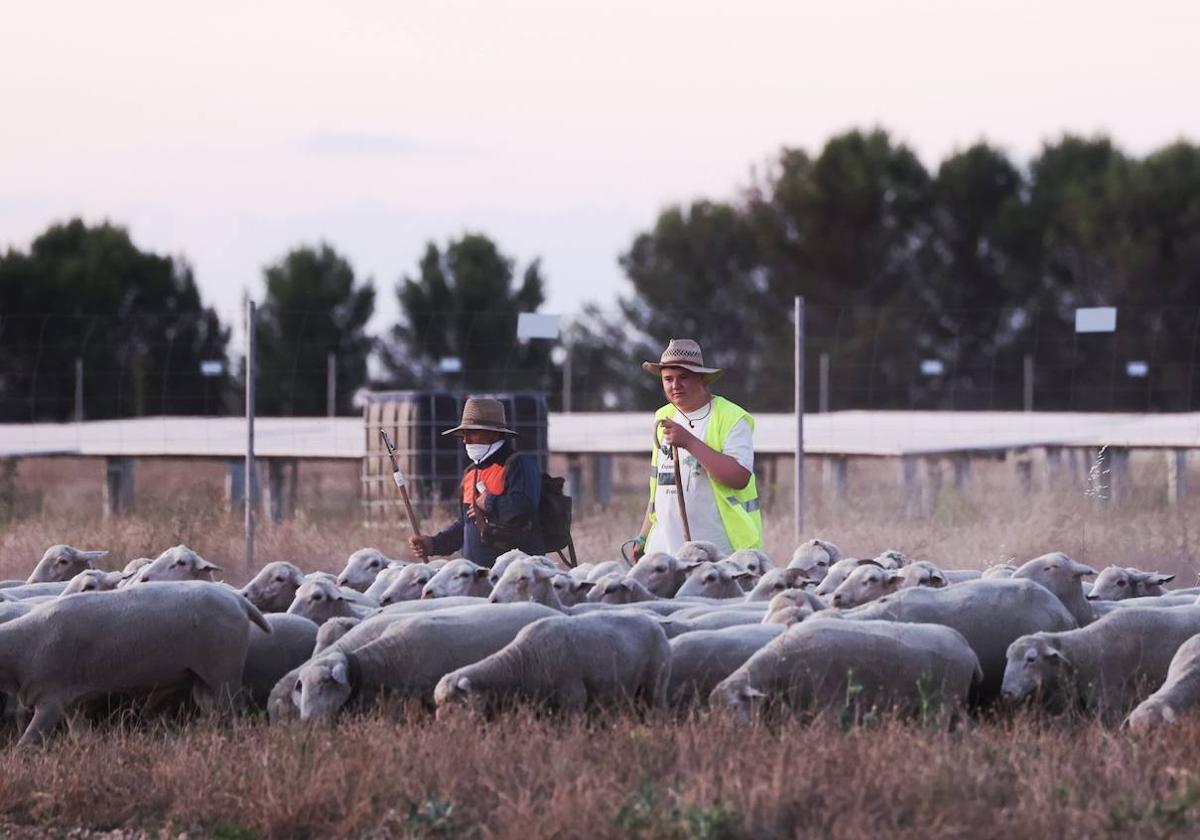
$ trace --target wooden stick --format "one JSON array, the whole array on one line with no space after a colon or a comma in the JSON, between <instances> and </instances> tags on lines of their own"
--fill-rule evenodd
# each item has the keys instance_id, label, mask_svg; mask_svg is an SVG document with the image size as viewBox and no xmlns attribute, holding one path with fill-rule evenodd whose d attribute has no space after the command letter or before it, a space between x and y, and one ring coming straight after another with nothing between
<instances>
[{"instance_id":1,"label":"wooden stick","mask_svg":"<svg viewBox=\"0 0 1200 840\"><path fill-rule=\"evenodd\" d=\"M379 434L388 452L393 469L393 479L400 493L410 527L414 536L419 538L422 536L419 523L417 519L408 494L404 479L400 471L398 460L395 453L395 448L385 431L381 427Z\"/></svg>"},{"instance_id":2,"label":"wooden stick","mask_svg":"<svg viewBox=\"0 0 1200 840\"><path fill-rule=\"evenodd\" d=\"M408 520L414 536L421 537L422 535L419 523L411 503L409 495L405 486L401 485L399 489L406 512Z\"/></svg>"},{"instance_id":3,"label":"wooden stick","mask_svg":"<svg viewBox=\"0 0 1200 840\"><path fill-rule=\"evenodd\" d=\"M674 467L674 476L676 491L677 501L684 531L685 540L691 542L690 528L686 510L686 504L683 495L683 489L681 481L681 469L678 452L678 447L672 445L671 449Z\"/></svg>"}]
</instances>

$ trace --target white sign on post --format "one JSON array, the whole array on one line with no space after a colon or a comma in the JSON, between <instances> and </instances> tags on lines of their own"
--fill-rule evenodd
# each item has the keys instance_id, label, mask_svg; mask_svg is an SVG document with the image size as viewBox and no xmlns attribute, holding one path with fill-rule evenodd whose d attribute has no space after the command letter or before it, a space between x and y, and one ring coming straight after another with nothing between
<instances>
[{"instance_id":1,"label":"white sign on post","mask_svg":"<svg viewBox=\"0 0 1200 840\"><path fill-rule=\"evenodd\" d=\"M1094 307L1090 308L1076 308L1075 313L1075 333L1110 333L1115 332L1116 327L1117 311L1115 307Z\"/></svg>"},{"instance_id":2,"label":"white sign on post","mask_svg":"<svg viewBox=\"0 0 1200 840\"><path fill-rule=\"evenodd\" d=\"M560 334L560 316L534 313L519 313L517 329L518 340L541 339L558 339Z\"/></svg>"}]
</instances>

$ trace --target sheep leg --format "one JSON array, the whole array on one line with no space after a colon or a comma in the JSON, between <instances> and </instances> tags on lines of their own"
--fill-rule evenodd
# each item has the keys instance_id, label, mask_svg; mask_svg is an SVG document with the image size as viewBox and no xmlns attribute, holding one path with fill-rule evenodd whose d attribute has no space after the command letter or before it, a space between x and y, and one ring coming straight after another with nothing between
<instances>
[{"instance_id":1,"label":"sheep leg","mask_svg":"<svg viewBox=\"0 0 1200 840\"><path fill-rule=\"evenodd\" d=\"M31 747L43 742L64 717L64 706L57 701L38 703L35 709L32 720L18 742L18 747Z\"/></svg>"}]
</instances>

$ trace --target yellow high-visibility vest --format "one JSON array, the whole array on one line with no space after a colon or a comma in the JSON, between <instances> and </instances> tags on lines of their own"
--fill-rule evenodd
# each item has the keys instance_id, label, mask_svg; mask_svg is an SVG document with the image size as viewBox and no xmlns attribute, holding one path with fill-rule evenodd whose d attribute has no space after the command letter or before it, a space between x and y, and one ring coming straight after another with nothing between
<instances>
[{"instance_id":1,"label":"yellow high-visibility vest","mask_svg":"<svg viewBox=\"0 0 1200 840\"><path fill-rule=\"evenodd\" d=\"M762 548L762 524L755 478L752 471L749 483L740 490L724 485L709 475L721 520L730 543L734 550ZM703 441L715 451L722 452L726 438L736 423L744 418L753 432L755 420L746 410L722 397L712 397L712 411ZM677 412L675 405L667 404L655 412L655 437L658 444L652 454L652 474L650 486L650 520L652 529L656 519L654 505L658 481L659 448L662 444L662 429L656 422L663 419L673 419Z\"/></svg>"}]
</instances>

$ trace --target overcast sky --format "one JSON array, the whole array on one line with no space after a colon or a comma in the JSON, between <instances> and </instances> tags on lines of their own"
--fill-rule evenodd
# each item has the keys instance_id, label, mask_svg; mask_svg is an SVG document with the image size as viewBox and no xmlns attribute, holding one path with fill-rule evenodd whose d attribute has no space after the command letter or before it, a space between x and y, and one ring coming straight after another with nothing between
<instances>
[{"instance_id":1,"label":"overcast sky","mask_svg":"<svg viewBox=\"0 0 1200 840\"><path fill-rule=\"evenodd\" d=\"M0 0L0 245L23 247L50 223L75 215L127 225L137 245L190 258L204 296L231 320L245 289L261 295L261 268L297 244L328 240L380 289L378 326L395 318L394 283L414 267L425 242L475 230L489 234L522 263L541 255L549 285L548 312L572 313L587 298L610 304L625 288L616 257L667 205L699 197L730 198L782 144L817 149L832 133L879 124L915 149L927 164L984 136L1024 161L1061 132L1106 132L1135 155L1182 137L1200 140L1199 2L1097 0L720 2L522 0L391 2L64 2Z\"/></svg>"}]
</instances>

